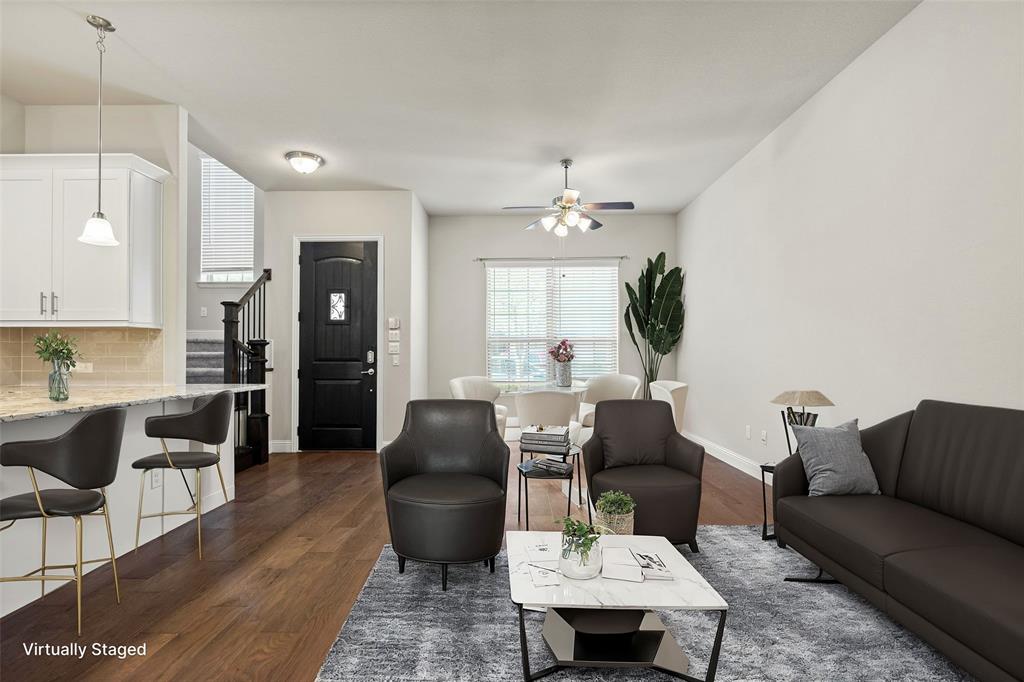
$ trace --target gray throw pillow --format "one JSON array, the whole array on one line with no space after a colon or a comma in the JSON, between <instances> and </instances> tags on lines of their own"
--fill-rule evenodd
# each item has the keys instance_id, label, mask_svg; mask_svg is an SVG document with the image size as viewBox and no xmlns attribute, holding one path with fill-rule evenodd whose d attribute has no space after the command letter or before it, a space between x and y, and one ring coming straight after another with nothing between
<instances>
[{"instance_id":1,"label":"gray throw pillow","mask_svg":"<svg viewBox=\"0 0 1024 682\"><path fill-rule=\"evenodd\" d=\"M876 477L867 456L863 451L856 418L835 428L792 425L798 445L798 453L801 458L809 484L809 496L868 494L880 494Z\"/></svg>"}]
</instances>

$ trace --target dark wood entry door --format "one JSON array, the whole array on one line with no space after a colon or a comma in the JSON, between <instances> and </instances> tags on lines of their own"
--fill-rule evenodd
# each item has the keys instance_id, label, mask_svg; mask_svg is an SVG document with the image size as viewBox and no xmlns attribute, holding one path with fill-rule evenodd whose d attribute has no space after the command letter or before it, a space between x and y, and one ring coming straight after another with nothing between
<instances>
[{"instance_id":1,"label":"dark wood entry door","mask_svg":"<svg viewBox=\"0 0 1024 682\"><path fill-rule=\"evenodd\" d=\"M378 371L377 352L377 242L302 242L300 251L299 370L299 450L349 449L374 449L377 423L376 404Z\"/></svg>"}]
</instances>

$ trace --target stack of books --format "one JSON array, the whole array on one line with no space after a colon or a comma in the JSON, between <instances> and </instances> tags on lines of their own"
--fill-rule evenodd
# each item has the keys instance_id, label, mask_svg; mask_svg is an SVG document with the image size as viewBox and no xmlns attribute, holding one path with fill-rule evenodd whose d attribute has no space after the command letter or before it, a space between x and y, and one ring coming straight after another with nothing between
<instances>
[{"instance_id":1,"label":"stack of books","mask_svg":"<svg viewBox=\"0 0 1024 682\"><path fill-rule=\"evenodd\" d=\"M523 428L521 433L520 442L521 449L525 452L539 453L564 457L568 456L570 449L569 427L565 426L537 426L531 425Z\"/></svg>"},{"instance_id":2,"label":"stack of books","mask_svg":"<svg viewBox=\"0 0 1024 682\"><path fill-rule=\"evenodd\" d=\"M528 460L518 465L519 470L525 474L529 474L535 472L540 475L546 475L555 474L561 476L571 476L573 467L571 463L559 460L549 459L537 459L533 460Z\"/></svg>"}]
</instances>

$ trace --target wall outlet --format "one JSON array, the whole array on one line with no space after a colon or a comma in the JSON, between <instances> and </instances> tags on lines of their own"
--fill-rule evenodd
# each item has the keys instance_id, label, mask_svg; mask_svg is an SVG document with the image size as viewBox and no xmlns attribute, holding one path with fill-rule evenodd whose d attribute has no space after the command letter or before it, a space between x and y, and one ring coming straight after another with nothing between
<instances>
[{"instance_id":1,"label":"wall outlet","mask_svg":"<svg viewBox=\"0 0 1024 682\"><path fill-rule=\"evenodd\" d=\"M400 356L398 355L392 355L391 357L392 363L391 361L392 366L399 366L400 364Z\"/></svg>"},{"instance_id":2,"label":"wall outlet","mask_svg":"<svg viewBox=\"0 0 1024 682\"><path fill-rule=\"evenodd\" d=\"M388 342L388 353L393 355L400 353L400 344L397 342Z\"/></svg>"},{"instance_id":3,"label":"wall outlet","mask_svg":"<svg viewBox=\"0 0 1024 682\"><path fill-rule=\"evenodd\" d=\"M200 317L204 318L208 316L208 311L207 307L203 306L201 307L200 308Z\"/></svg>"},{"instance_id":4,"label":"wall outlet","mask_svg":"<svg viewBox=\"0 0 1024 682\"><path fill-rule=\"evenodd\" d=\"M760 439L762 446L767 446L767 440L768 434L767 430L761 430L760 435Z\"/></svg>"},{"instance_id":5,"label":"wall outlet","mask_svg":"<svg viewBox=\"0 0 1024 682\"><path fill-rule=\"evenodd\" d=\"M157 489L163 486L163 470L158 468L159 469L151 469L150 475L151 489Z\"/></svg>"},{"instance_id":6,"label":"wall outlet","mask_svg":"<svg viewBox=\"0 0 1024 682\"><path fill-rule=\"evenodd\" d=\"M748 423L745 428L745 436L747 440L751 440L751 427Z\"/></svg>"},{"instance_id":7,"label":"wall outlet","mask_svg":"<svg viewBox=\"0 0 1024 682\"><path fill-rule=\"evenodd\" d=\"M78 362L75 368L75 372L82 373L93 373L93 363L89 362Z\"/></svg>"}]
</instances>

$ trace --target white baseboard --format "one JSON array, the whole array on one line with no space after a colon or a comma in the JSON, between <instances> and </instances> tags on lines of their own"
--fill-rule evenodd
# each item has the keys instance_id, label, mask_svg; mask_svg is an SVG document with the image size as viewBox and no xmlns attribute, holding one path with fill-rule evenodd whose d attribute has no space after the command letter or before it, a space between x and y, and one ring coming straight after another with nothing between
<instances>
[{"instance_id":1,"label":"white baseboard","mask_svg":"<svg viewBox=\"0 0 1024 682\"><path fill-rule=\"evenodd\" d=\"M292 442L291 440L270 440L270 453L285 453L293 451Z\"/></svg>"},{"instance_id":2,"label":"white baseboard","mask_svg":"<svg viewBox=\"0 0 1024 682\"><path fill-rule=\"evenodd\" d=\"M760 481L761 479L760 463L707 439L701 437L689 432L684 431L683 435L688 439L704 447L706 452L717 459Z\"/></svg>"}]
</instances>

